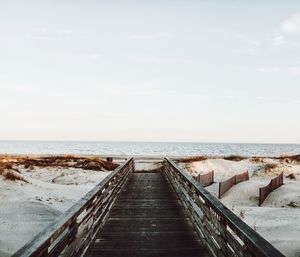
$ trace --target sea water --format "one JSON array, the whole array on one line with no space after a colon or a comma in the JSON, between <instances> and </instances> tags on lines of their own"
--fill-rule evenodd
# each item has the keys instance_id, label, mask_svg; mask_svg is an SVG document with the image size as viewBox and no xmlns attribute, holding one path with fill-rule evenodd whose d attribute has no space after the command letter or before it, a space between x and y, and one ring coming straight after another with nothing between
<instances>
[{"instance_id":1,"label":"sea water","mask_svg":"<svg viewBox=\"0 0 300 257\"><path fill-rule=\"evenodd\" d=\"M177 156L215 155L231 155L254 156L275 156L296 154L300 154L300 144L254 144L232 143L193 143L163 142L94 142L72 141L0 141L0 154L67 154L90 155L150 155Z\"/></svg>"}]
</instances>

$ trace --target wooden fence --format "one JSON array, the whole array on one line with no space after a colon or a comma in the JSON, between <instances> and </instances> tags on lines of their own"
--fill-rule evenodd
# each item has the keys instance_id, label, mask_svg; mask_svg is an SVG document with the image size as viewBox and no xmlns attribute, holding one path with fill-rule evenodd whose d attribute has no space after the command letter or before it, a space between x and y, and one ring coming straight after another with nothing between
<instances>
[{"instance_id":1,"label":"wooden fence","mask_svg":"<svg viewBox=\"0 0 300 257\"><path fill-rule=\"evenodd\" d=\"M281 253L262 237L258 234L233 213L216 198L212 195L202 186L194 180L191 176L184 172L170 159L166 158L164 165L164 171L166 176L181 200L182 203L191 219L198 234L203 243L212 256L223 257L282 257L285 256Z\"/></svg>"},{"instance_id":2,"label":"wooden fence","mask_svg":"<svg viewBox=\"0 0 300 257\"><path fill-rule=\"evenodd\" d=\"M114 200L128 176L134 169L134 163L132 158L112 172L93 189L89 192L73 206L58 218L18 251L12 257L34 257L47 256L51 257L62 256L71 256L73 257L82 255L98 230L103 224Z\"/></svg>"},{"instance_id":3,"label":"wooden fence","mask_svg":"<svg viewBox=\"0 0 300 257\"><path fill-rule=\"evenodd\" d=\"M270 193L274 190L283 185L283 173L282 173L276 177L277 178L272 179L268 185L264 187L259 188L259 206L261 206L261 205Z\"/></svg>"},{"instance_id":4,"label":"wooden fence","mask_svg":"<svg viewBox=\"0 0 300 257\"><path fill-rule=\"evenodd\" d=\"M219 192L218 197L221 198L223 194L227 192L230 188L239 183L244 181L249 180L249 174L247 170L246 172L236 175L232 177L225 181L219 183Z\"/></svg>"},{"instance_id":5,"label":"wooden fence","mask_svg":"<svg viewBox=\"0 0 300 257\"><path fill-rule=\"evenodd\" d=\"M193 176L193 178L203 186L206 187L212 184L213 184L214 180L214 171L210 171L209 173L204 174L200 174L197 176Z\"/></svg>"}]
</instances>

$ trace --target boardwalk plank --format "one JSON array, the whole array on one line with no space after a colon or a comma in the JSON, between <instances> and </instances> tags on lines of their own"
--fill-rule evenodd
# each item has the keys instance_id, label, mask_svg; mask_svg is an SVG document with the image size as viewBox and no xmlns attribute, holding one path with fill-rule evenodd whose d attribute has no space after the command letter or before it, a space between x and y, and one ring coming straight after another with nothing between
<instances>
[{"instance_id":1,"label":"boardwalk plank","mask_svg":"<svg viewBox=\"0 0 300 257\"><path fill-rule=\"evenodd\" d=\"M132 173L129 178L117 199L103 228L97 233L96 237L87 252L86 257L99 256L143 256L147 257L158 256L170 256L174 257L193 256L208 256L196 234L191 223L181 205L176 195L166 180L163 174L159 173Z\"/></svg>"}]
</instances>

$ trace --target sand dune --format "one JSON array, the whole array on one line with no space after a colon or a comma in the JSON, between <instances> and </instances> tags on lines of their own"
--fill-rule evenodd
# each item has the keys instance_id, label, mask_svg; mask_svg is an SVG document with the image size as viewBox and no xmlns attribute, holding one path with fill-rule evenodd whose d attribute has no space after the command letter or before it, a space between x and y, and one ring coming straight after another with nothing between
<instances>
[{"instance_id":1,"label":"sand dune","mask_svg":"<svg viewBox=\"0 0 300 257\"><path fill-rule=\"evenodd\" d=\"M18 174L25 178L28 183L21 180L11 181L0 175L0 256L9 256L17 250L40 231L75 203L111 172L105 171L98 171L74 168L54 167L38 167L34 166L25 168L24 165L19 166L15 163L13 166L18 172Z\"/></svg>"},{"instance_id":2,"label":"sand dune","mask_svg":"<svg viewBox=\"0 0 300 257\"><path fill-rule=\"evenodd\" d=\"M225 180L232 176L248 170L250 175L250 180L240 183L236 185L223 195L221 201L249 225L281 251L288 257L300 257L300 163L268 158L263 158L262 161L254 161L250 158L239 161L232 161L213 158L197 162L181 163L179 165L192 175L202 174L212 170L215 170L215 181L218 182ZM284 185L271 193L260 208L258 206L259 188L268 184L272 178L281 173L284 172ZM215 183L206 188L217 197L218 193L218 183ZM292 179L286 177L293 173ZM270 166L275 168L269 169Z\"/></svg>"}]
</instances>

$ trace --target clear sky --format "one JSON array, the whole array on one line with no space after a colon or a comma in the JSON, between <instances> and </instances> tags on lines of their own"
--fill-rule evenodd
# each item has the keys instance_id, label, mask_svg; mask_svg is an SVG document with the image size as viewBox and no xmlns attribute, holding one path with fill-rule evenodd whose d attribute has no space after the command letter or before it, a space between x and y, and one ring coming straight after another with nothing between
<instances>
[{"instance_id":1,"label":"clear sky","mask_svg":"<svg viewBox=\"0 0 300 257\"><path fill-rule=\"evenodd\" d=\"M63 0L19 0L0 0L0 139L31 140L101 140L233 142L300 143L300 1L226 0L139 1Z\"/></svg>"}]
</instances>

